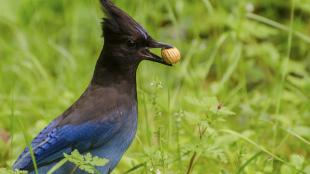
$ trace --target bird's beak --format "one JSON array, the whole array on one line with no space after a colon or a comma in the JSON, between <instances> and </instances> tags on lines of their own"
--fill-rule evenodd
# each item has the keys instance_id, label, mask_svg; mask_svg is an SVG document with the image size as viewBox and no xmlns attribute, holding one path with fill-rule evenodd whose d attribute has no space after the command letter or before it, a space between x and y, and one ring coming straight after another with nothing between
<instances>
[{"instance_id":1,"label":"bird's beak","mask_svg":"<svg viewBox=\"0 0 310 174\"><path fill-rule=\"evenodd\" d=\"M173 46L163 43L158 42L154 40L152 40L148 43L148 47L142 51L142 54L145 59L148 60L160 63L165 65L172 66L172 65L166 62L165 62L163 58L151 52L149 49L153 48L157 48L166 49L173 48Z\"/></svg>"}]
</instances>

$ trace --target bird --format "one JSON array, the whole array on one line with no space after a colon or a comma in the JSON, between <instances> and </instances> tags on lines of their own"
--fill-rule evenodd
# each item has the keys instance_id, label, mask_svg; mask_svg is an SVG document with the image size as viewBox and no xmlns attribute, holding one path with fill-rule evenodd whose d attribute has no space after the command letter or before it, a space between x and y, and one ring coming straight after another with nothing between
<instances>
[{"instance_id":1,"label":"bird","mask_svg":"<svg viewBox=\"0 0 310 174\"><path fill-rule=\"evenodd\" d=\"M139 65L143 60L147 60L163 64L169 66L173 65L164 61L162 57L155 54L150 51L151 48L157 48L168 49L173 48L171 45L156 41L147 32L143 27L125 12L118 7L110 0L99 0L104 13L106 14L102 21L103 41L103 47L95 66L92 79L86 89L78 99L66 110L56 118L48 125L32 140L30 144L32 151L27 147L20 155L13 165L13 169L27 171L30 173L35 173L35 169L31 154L33 154L37 168L39 174L47 173L54 165L64 158L64 153L69 154L75 150L83 154L89 153L108 160L108 164L95 168L102 174L108 174L116 167L125 152L131 144L136 134L138 118L138 110L136 78L136 72ZM57 174L61 174L75 173L81 174L86 172L76 168L72 163L67 162L53 173Z\"/></svg>"}]
</instances>

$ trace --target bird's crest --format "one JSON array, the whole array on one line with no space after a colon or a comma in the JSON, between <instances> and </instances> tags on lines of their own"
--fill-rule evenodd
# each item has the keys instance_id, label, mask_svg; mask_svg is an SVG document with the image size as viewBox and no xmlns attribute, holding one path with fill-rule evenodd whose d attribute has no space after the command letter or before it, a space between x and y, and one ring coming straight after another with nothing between
<instances>
[{"instance_id":1,"label":"bird's crest","mask_svg":"<svg viewBox=\"0 0 310 174\"><path fill-rule=\"evenodd\" d=\"M102 24L104 35L105 38L114 35L124 34L131 35L139 35L147 39L148 35L144 28L140 25L132 18L122 10L115 5L109 0L100 0L101 4L106 15L106 16L103 20Z\"/></svg>"}]
</instances>

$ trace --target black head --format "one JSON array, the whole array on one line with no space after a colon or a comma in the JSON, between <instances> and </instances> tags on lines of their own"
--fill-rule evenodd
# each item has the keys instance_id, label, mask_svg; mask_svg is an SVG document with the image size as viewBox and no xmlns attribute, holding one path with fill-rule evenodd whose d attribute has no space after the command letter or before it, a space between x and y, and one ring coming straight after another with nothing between
<instances>
[{"instance_id":1,"label":"black head","mask_svg":"<svg viewBox=\"0 0 310 174\"><path fill-rule=\"evenodd\" d=\"M106 14L106 18L103 19L103 23L102 25L103 29L104 43L104 48L105 54L107 54L114 59L113 61L124 64L125 67L128 64L138 64L143 60L149 60L157 62L168 65L170 64L165 63L162 58L154 54L149 51L150 48L171 48L171 46L169 45L157 42L149 35L141 25L139 25L136 21L123 11L117 7L109 0L100 0L103 8Z\"/></svg>"}]
</instances>

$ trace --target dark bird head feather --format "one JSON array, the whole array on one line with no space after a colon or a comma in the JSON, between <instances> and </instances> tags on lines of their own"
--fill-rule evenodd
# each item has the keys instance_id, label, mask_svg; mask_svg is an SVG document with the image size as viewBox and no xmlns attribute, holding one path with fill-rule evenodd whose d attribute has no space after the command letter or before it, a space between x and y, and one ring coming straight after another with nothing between
<instances>
[{"instance_id":1,"label":"dark bird head feather","mask_svg":"<svg viewBox=\"0 0 310 174\"><path fill-rule=\"evenodd\" d=\"M140 25L132 18L123 11L117 7L108 0L103 0L102 3L105 12L107 16L107 17L103 19L102 27L105 34L103 35L109 39L108 37L112 35L122 35L135 36L142 37L142 39L146 39L149 37L147 33L144 28Z\"/></svg>"},{"instance_id":2,"label":"dark bird head feather","mask_svg":"<svg viewBox=\"0 0 310 174\"><path fill-rule=\"evenodd\" d=\"M160 43L154 40L146 31L146 30L131 17L115 5L109 0L100 0L102 6L106 16L103 20L102 24L104 40L104 50L110 57L114 57L115 61L120 61L124 64L139 64L140 61L145 60L149 60L157 62L168 65L168 64L164 62L162 58L154 54L149 51L150 48L171 48L171 46L166 44Z\"/></svg>"}]
</instances>

